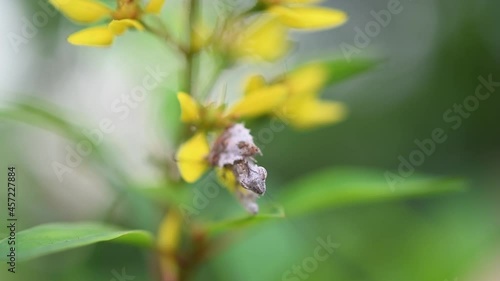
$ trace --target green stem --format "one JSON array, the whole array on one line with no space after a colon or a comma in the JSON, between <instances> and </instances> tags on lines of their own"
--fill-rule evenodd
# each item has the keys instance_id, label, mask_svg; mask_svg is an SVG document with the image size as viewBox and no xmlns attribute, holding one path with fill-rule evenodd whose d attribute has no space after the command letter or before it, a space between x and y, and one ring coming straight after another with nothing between
<instances>
[{"instance_id":1,"label":"green stem","mask_svg":"<svg viewBox=\"0 0 500 281\"><path fill-rule=\"evenodd\" d=\"M220 77L220 74L225 70L228 65L227 59L222 57L222 58L217 57L214 59L219 60L219 59L221 60L216 62L216 66L212 73L211 74L202 92L201 99L206 99L216 83Z\"/></svg>"},{"instance_id":2,"label":"green stem","mask_svg":"<svg viewBox=\"0 0 500 281\"><path fill-rule=\"evenodd\" d=\"M161 20L162 19L158 19L161 28L156 28L152 26L144 21L141 20L140 23L145 27L146 31L147 31L161 39L163 39L170 47L184 56L185 56L188 51L187 48L184 47L173 39L168 33L164 24Z\"/></svg>"},{"instance_id":3,"label":"green stem","mask_svg":"<svg viewBox=\"0 0 500 281\"><path fill-rule=\"evenodd\" d=\"M192 90L193 92L194 79L196 74L195 61L195 52L193 46L193 25L196 20L197 11L198 7L198 0L188 0L187 4L188 16L187 28L188 36L188 49L186 53L186 76L185 85L187 93L193 95Z\"/></svg>"}]
</instances>

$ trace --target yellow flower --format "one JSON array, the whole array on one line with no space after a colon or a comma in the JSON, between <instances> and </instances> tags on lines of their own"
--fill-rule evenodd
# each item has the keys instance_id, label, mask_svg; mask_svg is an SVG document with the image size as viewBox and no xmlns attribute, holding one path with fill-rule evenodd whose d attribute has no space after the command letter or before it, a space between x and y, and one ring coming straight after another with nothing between
<instances>
[{"instance_id":1,"label":"yellow flower","mask_svg":"<svg viewBox=\"0 0 500 281\"><path fill-rule=\"evenodd\" d=\"M183 178L188 182L196 182L211 166L208 158L210 151L207 138L207 132L222 130L239 120L243 118L254 118L266 115L275 115L296 128L305 129L330 124L341 121L346 116L346 109L341 102L319 100L318 96L321 90L327 84L330 75L327 65L319 63L312 63L298 68L290 73L286 77L267 84L261 75L251 76L245 86L245 94L241 99L228 108L211 104L203 106L186 93L178 92L178 98L181 108L181 121L185 123L196 127L198 132L181 146L177 154L178 167Z\"/></svg>"},{"instance_id":2,"label":"yellow flower","mask_svg":"<svg viewBox=\"0 0 500 281\"><path fill-rule=\"evenodd\" d=\"M287 95L287 88L283 85L271 85L271 86L258 89L254 90L251 95L245 95L243 99L238 102L227 111L227 116L230 118L242 118L249 117L253 118L261 116L269 113L273 111L276 107L278 105L284 102Z\"/></svg>"},{"instance_id":3,"label":"yellow flower","mask_svg":"<svg viewBox=\"0 0 500 281\"><path fill-rule=\"evenodd\" d=\"M176 156L180 173L183 179L187 182L191 183L196 181L211 167L208 158L210 151L207 138L207 132L221 130L227 127L242 118L253 118L272 113L278 105L283 103L287 95L286 87L283 85L275 85L256 90L250 95L245 96L228 109L212 105L202 106L186 93L182 92L178 93L178 98L181 109L181 121L187 124L197 126L198 132L188 140L181 145Z\"/></svg>"},{"instance_id":4,"label":"yellow flower","mask_svg":"<svg viewBox=\"0 0 500 281\"><path fill-rule=\"evenodd\" d=\"M159 255L160 261L160 266L163 276L167 276L172 280L177 280L180 269L176 259L180 247L183 219L179 209L171 208L165 216L159 226L157 238L157 247L161 255Z\"/></svg>"},{"instance_id":5,"label":"yellow flower","mask_svg":"<svg viewBox=\"0 0 500 281\"><path fill-rule=\"evenodd\" d=\"M289 49L289 43L287 39L287 29L276 17L270 16L262 16L254 21L237 36L235 42L231 42L234 56L239 57L251 57L268 61L273 61L278 59L284 55Z\"/></svg>"},{"instance_id":6,"label":"yellow flower","mask_svg":"<svg viewBox=\"0 0 500 281\"><path fill-rule=\"evenodd\" d=\"M177 153L178 168L183 179L188 183L192 183L198 180L210 167L207 158L210 149L204 132L199 132L192 137L187 141L181 145Z\"/></svg>"},{"instance_id":7,"label":"yellow flower","mask_svg":"<svg viewBox=\"0 0 500 281\"><path fill-rule=\"evenodd\" d=\"M330 124L341 121L346 116L346 109L342 103L331 101L323 101L318 98L320 92L327 82L328 78L328 70L325 65L318 63L314 63L299 68L289 74L284 78L268 85L266 85L261 76L254 76L249 79L245 88L247 92L246 96L250 97L267 89L271 96L276 86L282 86L286 87L287 97L272 113L284 121L297 128L304 129Z\"/></svg>"},{"instance_id":8,"label":"yellow flower","mask_svg":"<svg viewBox=\"0 0 500 281\"><path fill-rule=\"evenodd\" d=\"M216 174L218 179L228 190L232 192L236 191L239 186L239 185L234 174L231 169L223 168L216 170Z\"/></svg>"},{"instance_id":9,"label":"yellow flower","mask_svg":"<svg viewBox=\"0 0 500 281\"><path fill-rule=\"evenodd\" d=\"M303 29L330 28L336 27L346 22L348 17L345 13L339 10L322 7L313 6L312 4L322 1L314 0L260 0L266 7L266 11L274 15L285 25L292 28Z\"/></svg>"},{"instance_id":10,"label":"yellow flower","mask_svg":"<svg viewBox=\"0 0 500 281\"><path fill-rule=\"evenodd\" d=\"M127 29L132 28L143 31L145 27L141 24L140 19L144 14L158 14L166 0L151 0L144 8L140 5L138 0L118 0L116 9L114 10L103 4L94 0L49 0L50 3L67 17L76 22L86 24L90 24L95 23L104 19L109 19L110 21L107 25L103 25L87 28L70 35L67 40L72 44L77 45L99 47L103 47L111 45L115 37L124 33Z\"/></svg>"},{"instance_id":11,"label":"yellow flower","mask_svg":"<svg viewBox=\"0 0 500 281\"><path fill-rule=\"evenodd\" d=\"M281 118L295 127L299 129L307 129L335 123L341 121L345 118L347 111L345 107L342 103L333 101L325 101L318 99L314 94L302 93L301 94L291 98L275 113Z\"/></svg>"}]
</instances>

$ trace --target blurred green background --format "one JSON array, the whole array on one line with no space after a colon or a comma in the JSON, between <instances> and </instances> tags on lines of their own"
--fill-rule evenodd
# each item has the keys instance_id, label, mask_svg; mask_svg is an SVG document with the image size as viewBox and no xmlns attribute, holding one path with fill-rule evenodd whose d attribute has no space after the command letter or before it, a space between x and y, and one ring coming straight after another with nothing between
<instances>
[{"instance_id":1,"label":"blurred green background","mask_svg":"<svg viewBox=\"0 0 500 281\"><path fill-rule=\"evenodd\" d=\"M430 138L434 129L442 128L449 137L416 169L416 173L465 178L468 189L432 197L362 204L324 210L310 215L272 221L238 234L240 240L203 264L193 280L253 280L434 281L455 280L491 281L500 279L499 171L500 167L499 87L454 130L442 115L475 93L480 76L500 82L500 16L500 2L483 0L401 0L402 9L360 52L359 57L382 58L384 62L369 72L325 90L323 98L344 101L350 109L349 118L340 124L304 132L285 129L255 141L263 147L264 156L257 159L269 172L268 193L260 201L262 205L280 203L280 189L305 175L332 167L361 167L381 171L370 176L384 183L386 170L397 174L400 155L406 159L417 147L414 141ZM66 36L80 28L58 14L53 16L24 43L13 45L12 34L21 34L25 21L42 9L38 1L3 1L0 20L1 42L0 95L3 109L11 102L35 98L64 109L63 119L75 120L88 128L96 128L102 118L111 118L116 126L114 132L104 137L108 150L118 156L117 164L134 186L155 186L164 172L154 163L172 155L172 143L168 143L167 115L179 111L175 100L163 101L164 94L176 90L181 62L153 36L131 32L119 38L110 49L77 48L66 43ZM46 222L98 220L155 231L163 210L151 202L133 199L135 195L122 195L110 186L112 174L110 167L87 160L59 181L52 168L54 161L64 162L71 141L49 130L1 119L0 129L2 169L14 164L18 171L18 228L23 229ZM150 254L131 247L109 244L98 244L19 264L17 274L10 274L1 266L0 280L114 280L113 272L124 269L137 280L153 280L154 260ZM340 28L312 33L292 32L289 36L297 43L292 55L275 65L239 66L223 73L213 96L225 86L234 101L245 74L258 71L271 75L280 73L301 62L334 57L343 59L341 43L354 44L357 26L362 29L374 18L370 12L386 9L387 0L359 1L328 1L324 4L346 11L350 21ZM170 76L122 121L110 105L140 82L149 68L159 66ZM311 257L318 244L317 239L330 237L339 247L305 277L283 274ZM216 219L229 212L243 212L231 196L223 192L209 204L202 217ZM179 24L177 11L182 6L180 2L168 0L163 16L174 28ZM203 0L207 15L217 16L217 6ZM0 218L5 221L6 193L1 191ZM266 124L251 128L258 133ZM0 180L6 183L6 173L1 172ZM6 228L1 227L1 237L7 236ZM396 185L393 192L401 192Z\"/></svg>"}]
</instances>

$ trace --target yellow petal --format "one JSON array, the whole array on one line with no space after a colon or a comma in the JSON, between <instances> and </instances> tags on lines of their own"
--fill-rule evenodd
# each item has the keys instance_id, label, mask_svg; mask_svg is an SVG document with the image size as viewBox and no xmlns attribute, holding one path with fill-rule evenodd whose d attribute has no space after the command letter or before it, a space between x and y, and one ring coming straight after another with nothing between
<instances>
[{"instance_id":1,"label":"yellow petal","mask_svg":"<svg viewBox=\"0 0 500 281\"><path fill-rule=\"evenodd\" d=\"M197 102L189 95L188 94L183 92L179 92L177 96L180 104L181 110L181 121L185 123L192 123L196 122L200 119L199 110L199 106Z\"/></svg>"},{"instance_id":2,"label":"yellow petal","mask_svg":"<svg viewBox=\"0 0 500 281\"><path fill-rule=\"evenodd\" d=\"M270 17L262 17L256 21L244 31L235 46L236 55L241 56L250 56L269 61L273 61L281 57L287 52L289 45L287 38L287 30L277 19Z\"/></svg>"},{"instance_id":3,"label":"yellow petal","mask_svg":"<svg viewBox=\"0 0 500 281\"><path fill-rule=\"evenodd\" d=\"M245 83L244 89L244 93L245 95L250 93L254 91L264 87L266 84L266 82L263 76L261 75L253 75L249 77Z\"/></svg>"},{"instance_id":4,"label":"yellow petal","mask_svg":"<svg viewBox=\"0 0 500 281\"><path fill-rule=\"evenodd\" d=\"M107 26L96 26L98 27L93 27L82 30L72 34L67 38L68 42L74 45L90 46L95 47L103 47L110 46L112 43L114 38L113 33L109 30Z\"/></svg>"},{"instance_id":5,"label":"yellow petal","mask_svg":"<svg viewBox=\"0 0 500 281\"><path fill-rule=\"evenodd\" d=\"M180 229L182 225L182 218L180 214L177 209L171 209L163 219L159 226L157 243L159 248L167 251L171 251L177 249L179 245L179 239Z\"/></svg>"},{"instance_id":6,"label":"yellow petal","mask_svg":"<svg viewBox=\"0 0 500 281\"><path fill-rule=\"evenodd\" d=\"M138 30L143 31L144 27L139 21L130 19L124 19L122 20L114 20L109 23L109 28L112 32L112 33L116 35L120 35L124 33L128 28L133 27L137 29Z\"/></svg>"},{"instance_id":7,"label":"yellow petal","mask_svg":"<svg viewBox=\"0 0 500 281\"><path fill-rule=\"evenodd\" d=\"M150 0L146 7L145 8L146 13L159 14L164 4L165 0Z\"/></svg>"},{"instance_id":8,"label":"yellow petal","mask_svg":"<svg viewBox=\"0 0 500 281\"><path fill-rule=\"evenodd\" d=\"M289 122L293 126L300 129L306 129L331 124L341 121L345 118L347 111L343 103L327 101L321 101L314 98L307 98L305 99L297 100L283 107L283 109L279 115L282 118Z\"/></svg>"},{"instance_id":9,"label":"yellow petal","mask_svg":"<svg viewBox=\"0 0 500 281\"><path fill-rule=\"evenodd\" d=\"M229 110L228 114L232 116L241 117L255 117L270 113L278 106L283 103L287 96L288 92L286 87L280 84L279 84L268 87L262 88L252 92L251 94L245 96L236 104Z\"/></svg>"},{"instance_id":10,"label":"yellow petal","mask_svg":"<svg viewBox=\"0 0 500 281\"><path fill-rule=\"evenodd\" d=\"M48 0L55 8L59 10L67 17L72 20L83 23L91 23L99 21L103 18L111 15L112 9L99 2L91 0Z\"/></svg>"},{"instance_id":11,"label":"yellow petal","mask_svg":"<svg viewBox=\"0 0 500 281\"><path fill-rule=\"evenodd\" d=\"M209 146L205 134L201 132L195 135L190 139L180 146L177 155L178 166L180 173L182 177L186 182L191 183L196 181L209 169L209 165L206 159L209 153Z\"/></svg>"},{"instance_id":12,"label":"yellow petal","mask_svg":"<svg viewBox=\"0 0 500 281\"><path fill-rule=\"evenodd\" d=\"M346 22L347 20L347 16L343 11L319 7L291 7L273 6L268 9L270 13L276 15L281 22L289 27L303 29L326 28L330 28L338 26Z\"/></svg>"},{"instance_id":13,"label":"yellow petal","mask_svg":"<svg viewBox=\"0 0 500 281\"><path fill-rule=\"evenodd\" d=\"M227 188L231 191L235 191L235 190L239 185L234 174L232 170L228 168L216 168L216 171L217 177L220 183L221 183Z\"/></svg>"},{"instance_id":14,"label":"yellow petal","mask_svg":"<svg viewBox=\"0 0 500 281\"><path fill-rule=\"evenodd\" d=\"M324 85L328 77L328 72L325 66L321 64L317 63L313 63L308 65L302 66L288 74L285 79L286 84L288 85L292 95L298 95L304 93L318 93Z\"/></svg>"},{"instance_id":15,"label":"yellow petal","mask_svg":"<svg viewBox=\"0 0 500 281\"><path fill-rule=\"evenodd\" d=\"M165 216L159 226L157 238L157 246L161 253L160 258L160 264L163 276L170 276L174 277L178 276L179 268L176 260L177 252L179 247L182 227L182 216L179 210L172 207Z\"/></svg>"}]
</instances>

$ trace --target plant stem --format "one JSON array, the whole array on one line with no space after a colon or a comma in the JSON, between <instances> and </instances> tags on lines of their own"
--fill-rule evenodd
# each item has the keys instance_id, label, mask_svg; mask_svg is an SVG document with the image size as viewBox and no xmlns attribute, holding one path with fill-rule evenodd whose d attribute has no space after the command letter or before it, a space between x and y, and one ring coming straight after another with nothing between
<instances>
[{"instance_id":1,"label":"plant stem","mask_svg":"<svg viewBox=\"0 0 500 281\"><path fill-rule=\"evenodd\" d=\"M164 24L159 18L158 21L161 26L159 27L161 28L156 28L149 24L145 21L140 21L147 31L161 39L165 40L166 43L173 49L178 52L182 55L185 56L187 52L186 48L174 40L170 35L166 29Z\"/></svg>"},{"instance_id":2,"label":"plant stem","mask_svg":"<svg viewBox=\"0 0 500 281\"><path fill-rule=\"evenodd\" d=\"M221 58L220 61L215 61L216 65L215 68L210 75L208 80L205 84L201 93L200 99L205 99L209 96L210 92L214 87L223 71L225 70L228 65L227 61L223 58ZM219 60L218 56L215 60Z\"/></svg>"},{"instance_id":3,"label":"plant stem","mask_svg":"<svg viewBox=\"0 0 500 281\"><path fill-rule=\"evenodd\" d=\"M187 4L188 16L187 28L188 36L188 49L186 55L186 76L185 81L186 85L185 85L187 93L193 95L192 91L193 91L194 80L196 73L194 57L195 53L193 46L193 24L195 23L196 19L198 4L198 0L188 0Z\"/></svg>"}]
</instances>

